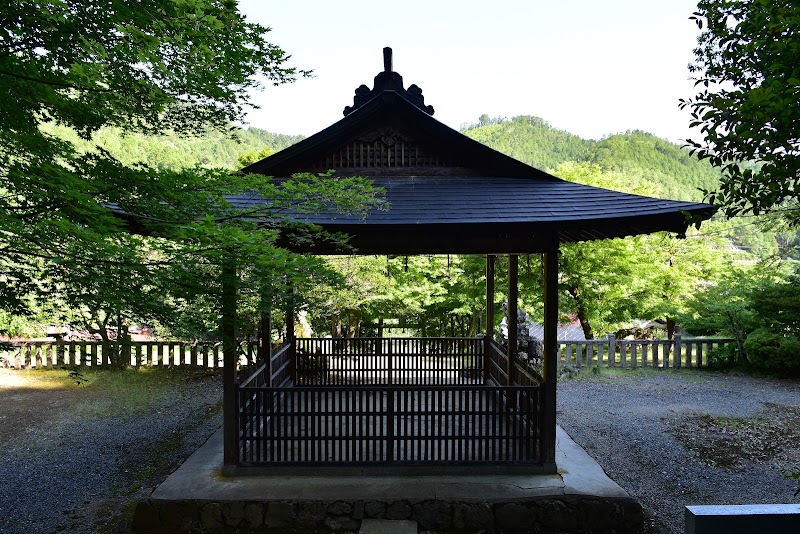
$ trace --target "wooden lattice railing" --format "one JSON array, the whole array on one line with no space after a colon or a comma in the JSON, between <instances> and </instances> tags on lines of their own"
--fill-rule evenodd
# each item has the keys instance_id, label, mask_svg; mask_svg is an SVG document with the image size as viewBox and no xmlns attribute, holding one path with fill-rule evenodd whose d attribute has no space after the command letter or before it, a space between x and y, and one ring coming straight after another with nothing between
<instances>
[{"instance_id":1,"label":"wooden lattice railing","mask_svg":"<svg viewBox=\"0 0 800 534\"><path fill-rule=\"evenodd\" d=\"M540 464L542 447L538 423L540 419L541 389L521 386L442 385L352 386L300 386L277 388L239 388L240 466L349 466L517 464Z\"/></svg>"},{"instance_id":2,"label":"wooden lattice railing","mask_svg":"<svg viewBox=\"0 0 800 534\"><path fill-rule=\"evenodd\" d=\"M295 384L300 385L393 384L462 384L483 383L483 340L478 338L302 338L295 341L297 357Z\"/></svg>"}]
</instances>

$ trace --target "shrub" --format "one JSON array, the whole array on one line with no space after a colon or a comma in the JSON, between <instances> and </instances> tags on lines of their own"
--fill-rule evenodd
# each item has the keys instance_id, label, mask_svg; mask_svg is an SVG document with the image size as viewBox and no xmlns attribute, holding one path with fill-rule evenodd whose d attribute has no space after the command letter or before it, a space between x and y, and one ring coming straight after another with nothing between
<instances>
[{"instance_id":1,"label":"shrub","mask_svg":"<svg viewBox=\"0 0 800 534\"><path fill-rule=\"evenodd\" d=\"M775 333L765 328L759 328L748 335L744 345L750 364L755 368L759 370L772 373L796 375L800 374L800 338L791 335L785 336Z\"/></svg>"},{"instance_id":2,"label":"shrub","mask_svg":"<svg viewBox=\"0 0 800 534\"><path fill-rule=\"evenodd\" d=\"M735 343L731 343L714 347L708 355L708 366L714 369L730 369L736 366L738 353L737 346Z\"/></svg>"}]
</instances>

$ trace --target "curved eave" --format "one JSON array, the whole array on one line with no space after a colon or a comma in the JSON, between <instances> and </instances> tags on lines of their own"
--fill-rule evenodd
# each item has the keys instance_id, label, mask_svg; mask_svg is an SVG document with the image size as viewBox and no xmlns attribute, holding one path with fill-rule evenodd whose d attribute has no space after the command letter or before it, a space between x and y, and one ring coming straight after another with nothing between
<instances>
[{"instance_id":1,"label":"curved eave","mask_svg":"<svg viewBox=\"0 0 800 534\"><path fill-rule=\"evenodd\" d=\"M347 233L358 254L472 253L531 253L549 250L556 243L596 240L665 231L684 234L691 220L702 220L711 216L715 208L707 204L659 199L627 194L559 180L554 182L502 177L405 177L374 177L374 185L385 188L389 208L384 211L374 211L363 217L332 212L294 215L293 219L318 225L329 231ZM265 200L249 196L238 196L230 199L233 204L243 208ZM326 248L322 245L297 247L286 244L297 251L325 253L343 252Z\"/></svg>"}]
</instances>

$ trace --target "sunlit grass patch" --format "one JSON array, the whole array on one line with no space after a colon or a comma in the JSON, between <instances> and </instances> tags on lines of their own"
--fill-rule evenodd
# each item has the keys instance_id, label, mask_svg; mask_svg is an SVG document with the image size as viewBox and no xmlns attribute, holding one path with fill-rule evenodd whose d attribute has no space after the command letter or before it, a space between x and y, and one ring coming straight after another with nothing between
<instances>
[{"instance_id":1,"label":"sunlit grass patch","mask_svg":"<svg viewBox=\"0 0 800 534\"><path fill-rule=\"evenodd\" d=\"M135 416L154 409L176 390L183 389L189 382L209 376L213 371L201 369L128 368L122 370L112 371L105 369L92 369L80 371L86 382L81 386L95 391L89 400L78 405L77 410L81 416L90 417Z\"/></svg>"},{"instance_id":2,"label":"sunlit grass patch","mask_svg":"<svg viewBox=\"0 0 800 534\"><path fill-rule=\"evenodd\" d=\"M74 384L69 375L69 371L62 369L49 370L29 369L0 369L0 388L16 388L39 389L45 390L52 389L62 389L70 386Z\"/></svg>"},{"instance_id":3,"label":"sunlit grass patch","mask_svg":"<svg viewBox=\"0 0 800 534\"><path fill-rule=\"evenodd\" d=\"M128 417L137 415L157 407L172 392L185 388L187 384L211 376L215 371L209 369L175 368L170 369L154 368L131 368L120 370L80 368L60 369L0 369L0 390L43 390L62 391L73 390L80 393L71 407L71 412L75 415L94 418L119 416Z\"/></svg>"}]
</instances>

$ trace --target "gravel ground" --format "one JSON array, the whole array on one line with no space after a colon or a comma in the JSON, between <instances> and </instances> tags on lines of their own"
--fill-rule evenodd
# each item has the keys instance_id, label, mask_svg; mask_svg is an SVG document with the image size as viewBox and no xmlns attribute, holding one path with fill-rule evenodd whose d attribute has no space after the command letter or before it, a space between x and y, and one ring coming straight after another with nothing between
<instances>
[{"instance_id":1,"label":"gravel ground","mask_svg":"<svg viewBox=\"0 0 800 534\"><path fill-rule=\"evenodd\" d=\"M644 506L648 518L647 533L682 533L685 504L791 503L800 501L794 494L796 483L783 477L785 469L800 466L800 382L705 372L640 370L589 374L559 381L559 424L600 463L609 475ZM12 387L0 388L0 500L0 533L127 533L133 505L147 495L220 426L221 377L208 375L177 380L173 388L154 408L106 416L102 402L114 403L115 399L86 398L88 392L74 387L74 393L28 390ZM88 404L95 408L95 417L78 408Z\"/></svg>"},{"instance_id":2,"label":"gravel ground","mask_svg":"<svg viewBox=\"0 0 800 534\"><path fill-rule=\"evenodd\" d=\"M40 391L21 388L0 388L0 397L5 407L0 436L0 533L9 534L128 532L132 508L138 499L146 496L221 425L221 379L219 375L185 375L173 387L156 405L144 410L119 410L113 403L119 399L97 397L77 386L75 396L68 391ZM34 425L13 424L12 416L18 403L42 402L41 420ZM54 397L63 405L47 404Z\"/></svg>"},{"instance_id":3,"label":"gravel ground","mask_svg":"<svg viewBox=\"0 0 800 534\"><path fill-rule=\"evenodd\" d=\"M794 495L797 483L783 477L787 468L800 468L800 382L700 371L676 370L642 370L638 371L604 371L559 381L558 422L604 469L607 474L643 505L647 518L646 533L684 533L684 506L698 504L798 503L800 498Z\"/></svg>"}]
</instances>

